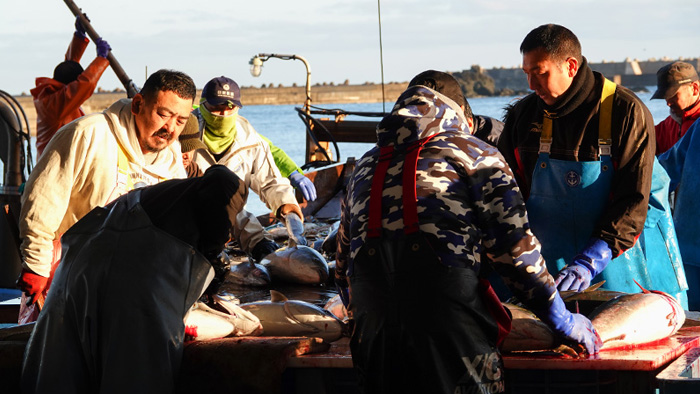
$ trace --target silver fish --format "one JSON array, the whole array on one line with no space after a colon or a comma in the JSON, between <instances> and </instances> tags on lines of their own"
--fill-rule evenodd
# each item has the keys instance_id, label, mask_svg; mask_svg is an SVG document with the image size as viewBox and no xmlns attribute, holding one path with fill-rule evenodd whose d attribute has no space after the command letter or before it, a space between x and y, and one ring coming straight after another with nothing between
<instances>
[{"instance_id":1,"label":"silver fish","mask_svg":"<svg viewBox=\"0 0 700 394\"><path fill-rule=\"evenodd\" d=\"M548 326L538 318L534 313L527 309L510 303L502 303L511 313L512 317L511 326L511 330L501 345L501 351L508 352L523 350L535 351L540 350L550 350L556 348L556 339L554 334Z\"/></svg>"},{"instance_id":2,"label":"silver fish","mask_svg":"<svg viewBox=\"0 0 700 394\"><path fill-rule=\"evenodd\" d=\"M668 294L658 291L649 291L642 288L642 293L626 294L614 298L595 309L589 316L593 325L603 341L602 350L617 348L632 347L666 338L676 333L682 326L685 321L685 313L679 302Z\"/></svg>"},{"instance_id":3,"label":"silver fish","mask_svg":"<svg viewBox=\"0 0 700 394\"><path fill-rule=\"evenodd\" d=\"M319 337L326 342L336 341L346 334L346 327L340 320L328 311L308 302L296 300L289 300L278 291L270 290L271 300L242 304L241 308L256 316L261 322L263 329L263 336Z\"/></svg>"},{"instance_id":4,"label":"silver fish","mask_svg":"<svg viewBox=\"0 0 700 394\"><path fill-rule=\"evenodd\" d=\"M285 225L289 234L290 234L288 242L289 246L295 246L300 245L307 246L307 241L303 234L305 229L304 224L302 220L297 214L293 213L288 213L285 217Z\"/></svg>"},{"instance_id":5,"label":"silver fish","mask_svg":"<svg viewBox=\"0 0 700 394\"><path fill-rule=\"evenodd\" d=\"M685 322L685 313L677 300L666 293L655 291L648 291L642 288L642 293L615 293L602 290L600 295L579 293L579 295L569 294L562 294L568 303L580 295L584 299L601 299L612 296L608 301L603 302L591 312L588 316L603 342L602 350L616 349L637 346L663 339L675 334ZM542 322L529 310L512 304L504 303L504 306L510 310L513 316L511 332L507 335L502 345L502 351L534 351L551 350L562 353L569 353L564 346L559 346L558 339L547 325Z\"/></svg>"},{"instance_id":6,"label":"silver fish","mask_svg":"<svg viewBox=\"0 0 700 394\"><path fill-rule=\"evenodd\" d=\"M260 264L256 264L249 260L248 261L244 261L238 264L232 264L228 273L227 273L225 281L234 284L246 286L268 286L271 282L271 277L266 267Z\"/></svg>"},{"instance_id":7,"label":"silver fish","mask_svg":"<svg viewBox=\"0 0 700 394\"><path fill-rule=\"evenodd\" d=\"M217 308L226 310L224 312L213 309L202 302L196 302L190 309L185 318L186 333L189 339L198 341L222 338L230 336L252 336L259 335L262 331L262 326L260 320L255 316L234 303L216 296L215 301Z\"/></svg>"},{"instance_id":8,"label":"silver fish","mask_svg":"<svg viewBox=\"0 0 700 394\"><path fill-rule=\"evenodd\" d=\"M267 269L273 282L279 281L291 283L304 284L320 284L325 283L329 276L329 270L328 265L324 257L318 252L312 248L307 246L298 245L291 247L283 248L271 253L264 257L260 263Z\"/></svg>"}]
</instances>

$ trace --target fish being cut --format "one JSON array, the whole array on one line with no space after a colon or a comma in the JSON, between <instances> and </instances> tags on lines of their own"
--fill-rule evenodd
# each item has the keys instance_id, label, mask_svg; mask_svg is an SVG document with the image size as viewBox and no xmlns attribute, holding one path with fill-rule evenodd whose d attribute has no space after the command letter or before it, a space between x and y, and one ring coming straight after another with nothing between
<instances>
[{"instance_id":1,"label":"fish being cut","mask_svg":"<svg viewBox=\"0 0 700 394\"><path fill-rule=\"evenodd\" d=\"M527 309L510 303L503 303L503 306L509 310L512 317L511 330L505 338L500 349L505 352L524 350L550 350L556 347L556 339L554 334L547 324L541 321L534 313Z\"/></svg>"},{"instance_id":2,"label":"fish being cut","mask_svg":"<svg viewBox=\"0 0 700 394\"><path fill-rule=\"evenodd\" d=\"M302 284L321 284L326 282L329 276L329 268L325 258L317 251L310 247L301 245L283 248L269 254L262 259L260 263L267 269L273 282L279 281L284 282Z\"/></svg>"},{"instance_id":3,"label":"fish being cut","mask_svg":"<svg viewBox=\"0 0 700 394\"><path fill-rule=\"evenodd\" d=\"M616 349L635 346L660 340L675 334L682 326L685 320L685 313L679 302L668 294L658 291L649 291L642 288L642 293L626 294L614 298L595 309L589 317L603 342L602 350Z\"/></svg>"},{"instance_id":4,"label":"fish being cut","mask_svg":"<svg viewBox=\"0 0 700 394\"><path fill-rule=\"evenodd\" d=\"M310 303L298 300L290 300L277 291L271 290L271 301L260 301L242 304L241 308L255 315L260 321L263 327L263 336L292 336L317 337L322 339L326 342L336 341L346 334L346 327L339 319L328 311Z\"/></svg>"},{"instance_id":5,"label":"fish being cut","mask_svg":"<svg viewBox=\"0 0 700 394\"><path fill-rule=\"evenodd\" d=\"M614 293L603 290L574 294L561 294L568 304L578 297L588 300L595 300L600 303L588 316L603 342L601 351L606 350L635 347L660 340L675 334L685 322L685 313L677 300L666 293L655 291L648 291L642 288L642 293ZM511 332L506 337L501 347L502 351L531 351L554 350L559 344L558 339L547 325L538 319L534 313L522 307L508 303L503 303L513 316ZM613 297L606 301L601 301L607 297ZM561 353L561 346L556 349Z\"/></svg>"}]
</instances>

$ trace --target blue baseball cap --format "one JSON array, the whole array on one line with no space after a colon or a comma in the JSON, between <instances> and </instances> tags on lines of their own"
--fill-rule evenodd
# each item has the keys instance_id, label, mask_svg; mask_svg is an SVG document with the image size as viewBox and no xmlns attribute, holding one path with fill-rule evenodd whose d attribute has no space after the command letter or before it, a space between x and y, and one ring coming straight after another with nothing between
<instances>
[{"instance_id":1,"label":"blue baseball cap","mask_svg":"<svg viewBox=\"0 0 700 394\"><path fill-rule=\"evenodd\" d=\"M241 95L239 86L235 81L224 76L211 79L203 88L201 96L211 105L216 106L228 104L231 104L238 107L242 107L240 100Z\"/></svg>"}]
</instances>

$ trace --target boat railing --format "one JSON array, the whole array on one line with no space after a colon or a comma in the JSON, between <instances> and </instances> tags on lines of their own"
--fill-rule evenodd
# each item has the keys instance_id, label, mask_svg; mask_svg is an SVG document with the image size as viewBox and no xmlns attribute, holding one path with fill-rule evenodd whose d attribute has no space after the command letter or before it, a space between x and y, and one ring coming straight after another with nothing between
<instances>
[{"instance_id":1,"label":"boat railing","mask_svg":"<svg viewBox=\"0 0 700 394\"><path fill-rule=\"evenodd\" d=\"M340 109L326 109L313 106L294 108L305 125L307 134L306 159L302 169L306 170L339 162L341 156L338 146L338 142L360 143L376 143L376 128L380 118L384 117L386 113L380 112L348 111ZM358 120L347 120L348 116L367 118ZM328 152L332 143L334 154Z\"/></svg>"}]
</instances>

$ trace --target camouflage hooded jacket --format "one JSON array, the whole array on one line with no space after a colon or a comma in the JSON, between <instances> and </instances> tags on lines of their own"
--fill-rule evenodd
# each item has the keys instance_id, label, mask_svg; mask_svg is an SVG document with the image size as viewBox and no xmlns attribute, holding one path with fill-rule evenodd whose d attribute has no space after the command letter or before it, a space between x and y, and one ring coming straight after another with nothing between
<instances>
[{"instance_id":1,"label":"camouflage hooded jacket","mask_svg":"<svg viewBox=\"0 0 700 394\"><path fill-rule=\"evenodd\" d=\"M391 113L380 122L377 129L378 143L359 160L349 182L342 210L338 238L336 281L339 286L348 287L347 278L352 276L353 260L366 240L368 219L370 190L381 146L394 145L395 152L400 152L412 142L434 135L421 151L417 163L417 202L420 230L431 244L443 264L471 269L478 273L481 267L482 253L486 255L517 296L535 309L546 309L556 289L540 254L540 244L529 229L525 204L510 169L496 148L470 135L463 112L456 103L443 95L422 85L409 88L400 96ZM389 165L384 184L382 206L383 236L392 239L403 236L402 176L404 157L398 154Z\"/></svg>"}]
</instances>

